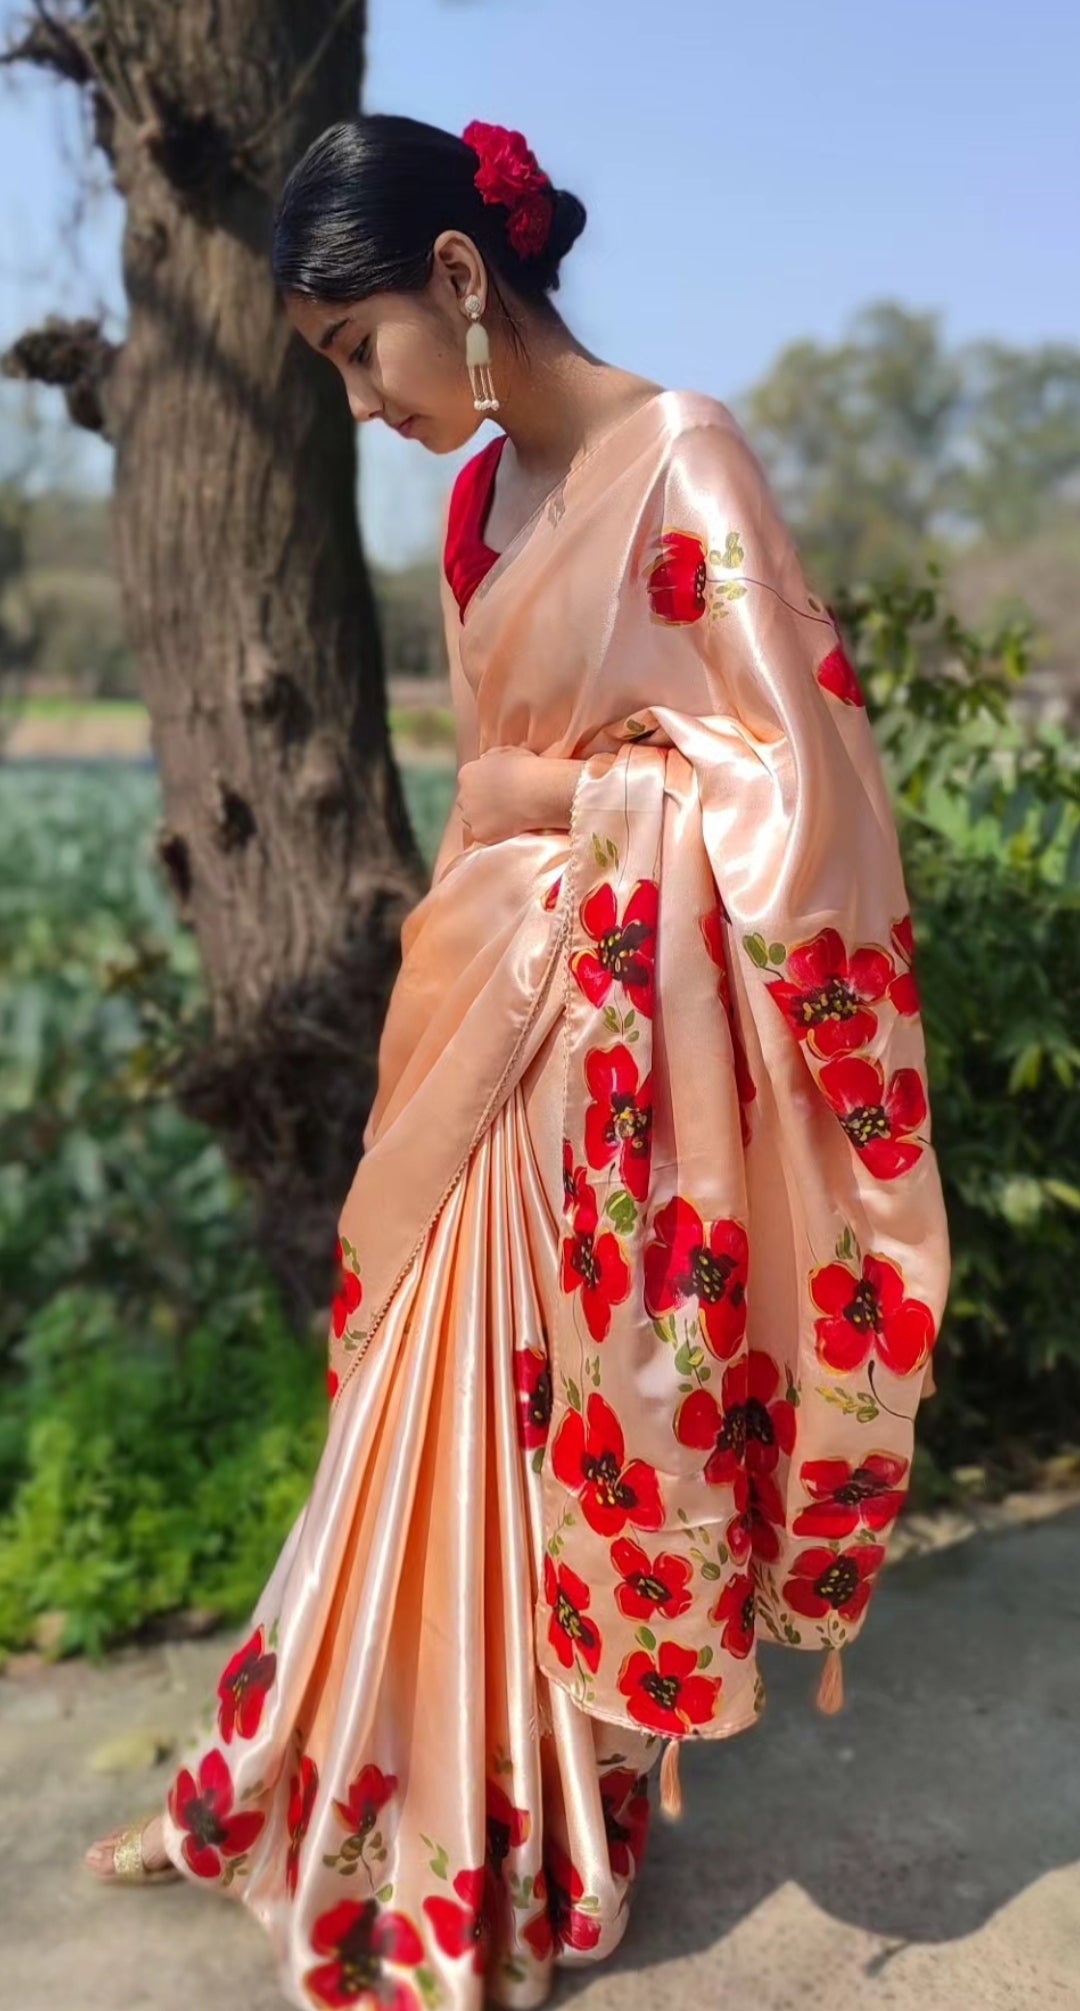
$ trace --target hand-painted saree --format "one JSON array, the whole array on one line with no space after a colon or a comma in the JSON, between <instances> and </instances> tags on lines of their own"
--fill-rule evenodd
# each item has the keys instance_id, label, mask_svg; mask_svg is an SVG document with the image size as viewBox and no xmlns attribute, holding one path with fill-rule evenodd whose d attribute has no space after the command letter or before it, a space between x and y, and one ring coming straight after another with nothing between
<instances>
[{"instance_id":1,"label":"hand-painted saree","mask_svg":"<svg viewBox=\"0 0 1080 2011\"><path fill-rule=\"evenodd\" d=\"M285 1995L295 2004L465 2011L543 2003L556 1965L596 1962L621 1940L649 1826L651 1767L661 1755L661 1807L677 1813L680 1741L730 1736L758 1722L765 1700L760 1644L824 1651L821 1707L839 1708L839 1654L861 1632L910 1481L914 1421L947 1295L949 1245L930 1122L913 937L893 818L858 682L831 613L810 590L759 463L728 408L706 394L672 390L652 394L603 433L501 554L483 553L479 516L441 579L460 760L505 743L581 760L569 831L527 831L491 845L467 841L454 806L426 895L406 919L362 1156L339 1218L339 1280L329 1334L329 1435L314 1484L168 1796L167 1848L182 1871L240 1895L271 1932ZM494 468L487 448L459 476L460 508L480 510Z\"/></svg>"}]
</instances>

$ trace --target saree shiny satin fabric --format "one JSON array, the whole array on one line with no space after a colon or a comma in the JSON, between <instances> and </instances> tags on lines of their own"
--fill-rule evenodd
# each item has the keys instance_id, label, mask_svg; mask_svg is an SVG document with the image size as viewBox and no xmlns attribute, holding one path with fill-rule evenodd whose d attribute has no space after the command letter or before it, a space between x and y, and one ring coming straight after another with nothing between
<instances>
[{"instance_id":1,"label":"saree shiny satin fabric","mask_svg":"<svg viewBox=\"0 0 1080 2011\"><path fill-rule=\"evenodd\" d=\"M179 1868L241 1894L272 1933L285 1991L296 2004L535 2005L550 1992L552 1964L595 1961L620 1939L648 1828L649 1772L663 1741L662 1806L679 1807L673 1760L684 1737L728 1737L759 1721L765 1700L760 1643L827 1652L823 1708L836 1707L839 1652L861 1632L910 1479L914 1423L947 1295L949 1244L930 1124L912 928L892 813L858 682L830 613L811 592L758 460L725 405L694 391L659 391L608 428L500 555L481 568L465 548L441 579L460 761L506 743L581 761L569 832L527 831L490 845L467 841L454 806L425 896L407 918L360 1163L339 1218L340 1278L329 1335L330 1422L317 1480L170 1792L166 1844ZM482 501L476 458L465 500Z\"/></svg>"}]
</instances>

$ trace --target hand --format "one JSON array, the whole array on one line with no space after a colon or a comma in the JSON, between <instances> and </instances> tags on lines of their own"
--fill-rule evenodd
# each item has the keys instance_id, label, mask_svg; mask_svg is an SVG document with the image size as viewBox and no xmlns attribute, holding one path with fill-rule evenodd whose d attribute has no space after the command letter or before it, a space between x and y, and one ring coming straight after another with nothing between
<instances>
[{"instance_id":1,"label":"hand","mask_svg":"<svg viewBox=\"0 0 1080 2011\"><path fill-rule=\"evenodd\" d=\"M528 829L567 829L573 789L581 763L570 759L540 756L523 745L500 745L461 765L458 776L457 804L464 824L466 842L493 843Z\"/></svg>"}]
</instances>

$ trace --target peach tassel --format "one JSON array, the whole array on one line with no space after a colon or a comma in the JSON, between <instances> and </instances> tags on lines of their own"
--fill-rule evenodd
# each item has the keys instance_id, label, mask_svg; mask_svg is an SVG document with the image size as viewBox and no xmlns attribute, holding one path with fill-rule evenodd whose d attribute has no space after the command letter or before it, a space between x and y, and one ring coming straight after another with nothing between
<instances>
[{"instance_id":1,"label":"peach tassel","mask_svg":"<svg viewBox=\"0 0 1080 2011\"><path fill-rule=\"evenodd\" d=\"M663 1813L671 1820L679 1819L683 1813L683 1802L679 1770L679 1739L673 1738L666 1743L660 1767L660 1806Z\"/></svg>"},{"instance_id":2,"label":"peach tassel","mask_svg":"<svg viewBox=\"0 0 1080 2011\"><path fill-rule=\"evenodd\" d=\"M841 1650L835 1646L829 1648L815 1696L815 1704L824 1714L836 1714L844 1707L843 1676L841 1662Z\"/></svg>"},{"instance_id":3,"label":"peach tassel","mask_svg":"<svg viewBox=\"0 0 1080 2011\"><path fill-rule=\"evenodd\" d=\"M934 1378L932 1356L928 1358L920 1393L920 1401L925 1398L935 1393L937 1386Z\"/></svg>"}]
</instances>

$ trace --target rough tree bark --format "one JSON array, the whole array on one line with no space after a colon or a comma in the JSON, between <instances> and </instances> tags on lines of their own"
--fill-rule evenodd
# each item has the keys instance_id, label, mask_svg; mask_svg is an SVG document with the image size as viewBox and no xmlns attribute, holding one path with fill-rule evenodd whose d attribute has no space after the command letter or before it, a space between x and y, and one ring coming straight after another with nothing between
<instances>
[{"instance_id":1,"label":"rough tree bark","mask_svg":"<svg viewBox=\"0 0 1080 2011\"><path fill-rule=\"evenodd\" d=\"M49 322L12 346L4 368L63 385L73 419L101 430L115 444L114 557L149 715L164 804L158 851L182 921L196 931L210 1000L213 1040L187 1059L176 1089L182 1105L213 1128L231 1165L256 1185L262 1243L297 1318L328 1302L334 1218L355 1167L372 1092L378 1035L400 955L400 923L427 883L389 744L381 641L356 519L356 434L337 375L291 334L274 297L268 259L273 201L290 164L316 132L360 103L364 0L104 0L61 13L40 7L4 60L43 63L92 94L94 129L127 205L122 257L130 314L125 341L113 348L92 322Z\"/></svg>"}]
</instances>

